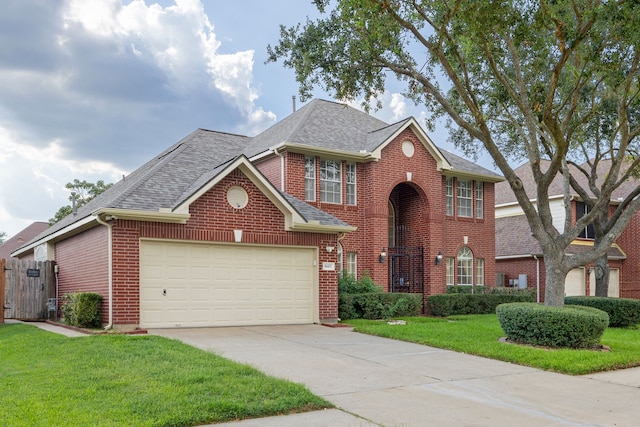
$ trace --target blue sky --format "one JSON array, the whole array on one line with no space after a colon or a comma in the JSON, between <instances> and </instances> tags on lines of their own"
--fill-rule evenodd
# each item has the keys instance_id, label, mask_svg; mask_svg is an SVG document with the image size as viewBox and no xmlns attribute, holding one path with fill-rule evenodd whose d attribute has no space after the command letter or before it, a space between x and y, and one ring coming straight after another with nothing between
<instances>
[{"instance_id":1,"label":"blue sky","mask_svg":"<svg viewBox=\"0 0 640 427\"><path fill-rule=\"evenodd\" d=\"M48 221L61 206L69 203L65 184L76 178L81 180L115 182L198 127L252 136L292 113L292 95L298 94L293 72L279 63L265 64L267 44L277 44L280 24L290 26L319 16L312 2L303 0L243 0L229 1L207 0L146 1L108 0L12 0L4 3L0 19L0 219L0 229L10 237L34 221ZM381 96L385 108L372 114L390 123L412 116L422 120L427 113L401 96L401 86L390 85L388 92ZM443 127L430 134L437 146L454 151ZM313 95L326 99L333 98L319 90ZM480 159L482 165L492 169L490 160Z\"/></svg>"}]
</instances>

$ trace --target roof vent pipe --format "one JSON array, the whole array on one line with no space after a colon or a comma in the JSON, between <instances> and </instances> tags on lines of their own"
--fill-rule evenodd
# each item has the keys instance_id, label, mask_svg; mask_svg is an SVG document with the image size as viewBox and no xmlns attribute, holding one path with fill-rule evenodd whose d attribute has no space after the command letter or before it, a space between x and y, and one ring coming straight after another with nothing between
<instances>
[{"instance_id":1,"label":"roof vent pipe","mask_svg":"<svg viewBox=\"0 0 640 427\"><path fill-rule=\"evenodd\" d=\"M72 210L72 212L74 216L77 215L76 195L76 192L71 192Z\"/></svg>"},{"instance_id":2,"label":"roof vent pipe","mask_svg":"<svg viewBox=\"0 0 640 427\"><path fill-rule=\"evenodd\" d=\"M294 94L292 97L293 112L295 113L296 111L296 97Z\"/></svg>"}]
</instances>

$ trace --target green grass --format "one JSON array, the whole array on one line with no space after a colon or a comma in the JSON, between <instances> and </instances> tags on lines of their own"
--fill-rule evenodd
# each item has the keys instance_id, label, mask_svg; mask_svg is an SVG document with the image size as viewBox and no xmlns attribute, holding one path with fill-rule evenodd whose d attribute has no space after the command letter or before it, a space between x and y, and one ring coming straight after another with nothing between
<instances>
[{"instance_id":1,"label":"green grass","mask_svg":"<svg viewBox=\"0 0 640 427\"><path fill-rule=\"evenodd\" d=\"M20 324L0 325L0 426L192 426L233 420L308 411L332 406L328 402L314 395L302 385L266 376L253 368L230 361L210 353L162 337L141 335L101 335L71 338L43 331L33 326Z\"/></svg>"},{"instance_id":2,"label":"green grass","mask_svg":"<svg viewBox=\"0 0 640 427\"><path fill-rule=\"evenodd\" d=\"M440 318L418 317L405 318L407 325L389 325L384 321L348 320L344 322L354 326L354 331L432 346L542 369L575 375L631 367L640 365L640 329L607 328L600 343L611 348L610 352L586 350L536 348L499 342L499 338L505 336L494 314L479 315L452 316L445 319Z\"/></svg>"}]
</instances>

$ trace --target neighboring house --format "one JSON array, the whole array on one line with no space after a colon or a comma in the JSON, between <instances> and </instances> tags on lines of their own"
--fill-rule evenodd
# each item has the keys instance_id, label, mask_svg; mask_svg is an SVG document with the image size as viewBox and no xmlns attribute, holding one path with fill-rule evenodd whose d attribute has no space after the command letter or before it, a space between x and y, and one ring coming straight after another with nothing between
<instances>
[{"instance_id":1,"label":"neighboring house","mask_svg":"<svg viewBox=\"0 0 640 427\"><path fill-rule=\"evenodd\" d=\"M495 209L496 225L496 285L524 287L537 289L540 301L543 301L546 282L545 266L541 248L537 241L531 234L530 226L507 181L496 185ZM640 214L636 214L626 229L608 252L610 275L608 295L614 297L640 298L640 252L637 248L637 242L640 237ZM595 273L592 263L572 270L568 273L565 283L565 292L566 296L585 295L595 295ZM557 229L562 230L566 216L564 204L562 177L556 177L549 189L550 208L553 216L553 222ZM575 254L593 247L593 227L587 227L567 249L566 254ZM531 200L535 201L536 187L529 165L526 163L515 170ZM569 196L571 204L571 222L573 223L585 213L586 206L574 191ZM638 185L637 181L631 180L622 185L613 193L611 203L612 208ZM604 177L609 169L609 162L601 162L599 176Z\"/></svg>"},{"instance_id":2,"label":"neighboring house","mask_svg":"<svg viewBox=\"0 0 640 427\"><path fill-rule=\"evenodd\" d=\"M435 147L413 117L391 125L340 103L315 100L254 138L198 129L14 253L22 257L39 250L59 265L59 292L92 291L104 295L104 319L108 326L174 327L334 322L337 318L337 277L341 270L359 277L366 273L390 292L444 293L447 284L483 284L495 275L494 183L502 180L501 176Z\"/></svg>"},{"instance_id":3,"label":"neighboring house","mask_svg":"<svg viewBox=\"0 0 640 427\"><path fill-rule=\"evenodd\" d=\"M7 259L11 257L11 253L25 244L30 241L49 227L48 222L34 222L10 238L0 245L0 259Z\"/></svg>"}]
</instances>

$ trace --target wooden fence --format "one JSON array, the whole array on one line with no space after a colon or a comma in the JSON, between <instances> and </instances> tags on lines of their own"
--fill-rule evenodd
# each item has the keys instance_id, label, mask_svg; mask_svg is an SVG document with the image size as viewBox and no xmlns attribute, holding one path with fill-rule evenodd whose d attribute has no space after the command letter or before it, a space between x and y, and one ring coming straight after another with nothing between
<instances>
[{"instance_id":1,"label":"wooden fence","mask_svg":"<svg viewBox=\"0 0 640 427\"><path fill-rule=\"evenodd\" d=\"M47 319L50 315L47 303L50 298L55 298L56 288L56 280L53 261L40 261L12 259L1 260L7 264L3 266L4 272L4 318L32 321Z\"/></svg>"}]
</instances>

